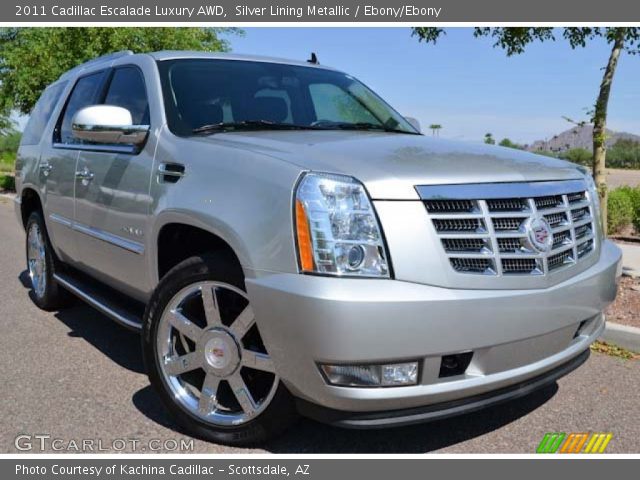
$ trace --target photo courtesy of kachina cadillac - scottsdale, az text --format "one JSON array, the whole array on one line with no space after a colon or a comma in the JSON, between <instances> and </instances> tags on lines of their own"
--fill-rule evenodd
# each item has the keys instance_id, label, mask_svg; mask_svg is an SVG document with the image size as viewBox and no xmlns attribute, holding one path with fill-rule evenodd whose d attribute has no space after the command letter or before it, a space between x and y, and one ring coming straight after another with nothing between
<instances>
[{"instance_id":1,"label":"photo courtesy of kachina cadillac - scottsdale, az text","mask_svg":"<svg viewBox=\"0 0 640 480\"><path fill-rule=\"evenodd\" d=\"M3 478L95 477L118 478L133 474L218 478L251 475L341 477L351 468L372 479L393 474L403 453L408 478L424 478L425 452L448 459L432 473L454 472L466 455L493 458L483 468L506 474L506 453L540 477L571 468L575 475L623 475L613 453L637 460L640 448L640 26L630 9L626 24L613 14L609 23L561 13L559 21L504 10L495 20L469 9L469 19L443 5L437 14L391 19L388 7L373 25L358 23L366 4L333 13L329 25L291 7L274 16L268 4L223 5L230 19L218 14L192 24L179 12L159 14L106 13L53 15L52 5L23 5L0 18L0 260L1 470Z\"/></svg>"}]
</instances>

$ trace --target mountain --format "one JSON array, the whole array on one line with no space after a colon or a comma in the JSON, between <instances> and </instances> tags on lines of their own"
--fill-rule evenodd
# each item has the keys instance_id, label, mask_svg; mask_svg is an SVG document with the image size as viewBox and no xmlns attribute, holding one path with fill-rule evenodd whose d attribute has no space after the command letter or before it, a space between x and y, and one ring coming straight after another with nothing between
<instances>
[{"instance_id":1,"label":"mountain","mask_svg":"<svg viewBox=\"0 0 640 480\"><path fill-rule=\"evenodd\" d=\"M547 140L538 140L525 147L530 151L538 151L542 150L546 151L561 152L575 148L582 148L592 151L592 125L585 125L583 126L577 126L556 135ZM618 140L625 139L640 142L640 136L634 134L623 132L616 132L611 130L607 130L607 147L615 144Z\"/></svg>"}]
</instances>

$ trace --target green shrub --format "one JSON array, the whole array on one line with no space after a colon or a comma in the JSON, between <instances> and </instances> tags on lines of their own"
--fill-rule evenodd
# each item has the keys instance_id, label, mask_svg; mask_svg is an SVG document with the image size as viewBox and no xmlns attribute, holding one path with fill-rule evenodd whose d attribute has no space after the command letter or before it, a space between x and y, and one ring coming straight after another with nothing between
<instances>
[{"instance_id":1,"label":"green shrub","mask_svg":"<svg viewBox=\"0 0 640 480\"><path fill-rule=\"evenodd\" d=\"M15 178L11 175L6 175L0 174L0 191L4 190L11 191L15 191Z\"/></svg>"},{"instance_id":2,"label":"green shrub","mask_svg":"<svg viewBox=\"0 0 640 480\"><path fill-rule=\"evenodd\" d=\"M631 224L633 220L633 204L627 188L618 188L609 192L608 199L608 229L607 227L608 234L615 234L620 232L625 227Z\"/></svg>"},{"instance_id":3,"label":"green shrub","mask_svg":"<svg viewBox=\"0 0 640 480\"><path fill-rule=\"evenodd\" d=\"M635 229L636 233L640 234L640 186L636 187L625 186L620 188L629 198L631 202L632 206L632 223Z\"/></svg>"}]
</instances>

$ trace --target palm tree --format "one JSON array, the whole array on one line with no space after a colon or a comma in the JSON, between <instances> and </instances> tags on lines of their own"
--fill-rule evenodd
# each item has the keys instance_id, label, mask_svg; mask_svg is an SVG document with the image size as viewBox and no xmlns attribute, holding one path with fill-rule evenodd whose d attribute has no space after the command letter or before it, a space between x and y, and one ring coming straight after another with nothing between
<instances>
[{"instance_id":1,"label":"palm tree","mask_svg":"<svg viewBox=\"0 0 640 480\"><path fill-rule=\"evenodd\" d=\"M440 130L444 127L440 124L430 124L429 127L432 131L432 135L435 136L439 136L439 130Z\"/></svg>"},{"instance_id":2,"label":"palm tree","mask_svg":"<svg viewBox=\"0 0 640 480\"><path fill-rule=\"evenodd\" d=\"M484 143L492 145L495 145L495 140L493 137L492 133L488 132L490 133L486 133L484 137Z\"/></svg>"}]
</instances>

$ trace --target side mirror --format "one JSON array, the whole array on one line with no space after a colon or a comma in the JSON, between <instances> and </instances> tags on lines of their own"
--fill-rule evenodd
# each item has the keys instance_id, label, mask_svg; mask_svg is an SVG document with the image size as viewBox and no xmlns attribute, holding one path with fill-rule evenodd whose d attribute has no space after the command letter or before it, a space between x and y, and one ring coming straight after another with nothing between
<instances>
[{"instance_id":1,"label":"side mirror","mask_svg":"<svg viewBox=\"0 0 640 480\"><path fill-rule=\"evenodd\" d=\"M405 120L413 126L417 131L421 133L421 127L420 123L416 118L404 116Z\"/></svg>"},{"instance_id":2,"label":"side mirror","mask_svg":"<svg viewBox=\"0 0 640 480\"><path fill-rule=\"evenodd\" d=\"M122 144L140 146L145 142L149 131L149 125L133 125L131 113L125 108L107 105L94 105L80 109L74 116L72 120L72 132L74 137L85 141L102 144Z\"/></svg>"}]
</instances>

